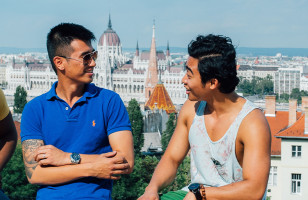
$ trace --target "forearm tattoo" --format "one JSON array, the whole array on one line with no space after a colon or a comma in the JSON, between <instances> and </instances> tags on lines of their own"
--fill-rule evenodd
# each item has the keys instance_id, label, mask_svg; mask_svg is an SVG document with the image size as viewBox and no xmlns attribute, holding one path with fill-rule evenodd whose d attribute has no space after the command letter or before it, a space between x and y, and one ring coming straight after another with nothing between
<instances>
[{"instance_id":1,"label":"forearm tattoo","mask_svg":"<svg viewBox=\"0 0 308 200\"><path fill-rule=\"evenodd\" d=\"M37 148L44 145L44 144L43 140L33 139L29 139L31 140L26 140L22 142L23 159L25 167L26 176L30 179L31 179L33 173L38 164L34 159L34 154Z\"/></svg>"}]
</instances>

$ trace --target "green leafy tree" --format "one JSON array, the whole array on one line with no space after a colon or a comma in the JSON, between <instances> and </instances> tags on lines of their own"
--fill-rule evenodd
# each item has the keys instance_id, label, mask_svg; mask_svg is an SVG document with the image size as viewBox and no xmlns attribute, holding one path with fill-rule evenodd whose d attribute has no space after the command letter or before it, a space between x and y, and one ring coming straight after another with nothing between
<instances>
[{"instance_id":1,"label":"green leafy tree","mask_svg":"<svg viewBox=\"0 0 308 200\"><path fill-rule=\"evenodd\" d=\"M289 101L290 95L286 93L282 93L284 94L281 94L279 98L280 100L280 102L286 102L287 103ZM277 96L279 96L278 93ZM276 98L277 100L277 97Z\"/></svg>"},{"instance_id":2,"label":"green leafy tree","mask_svg":"<svg viewBox=\"0 0 308 200\"><path fill-rule=\"evenodd\" d=\"M144 191L150 181L151 178L153 174L154 170L157 165L159 161L155 156L145 156L144 158L142 157L136 157L134 171L129 175L123 175L120 180L115 181L114 184L113 188L112 197L114 200L135 200L144 193Z\"/></svg>"},{"instance_id":3,"label":"green leafy tree","mask_svg":"<svg viewBox=\"0 0 308 200\"><path fill-rule=\"evenodd\" d=\"M163 151L165 151L167 147L172 136L175 129L176 123L175 117L175 113L171 113L169 116L169 118L166 124L166 130L163 132L162 139L161 139Z\"/></svg>"},{"instance_id":4,"label":"green leafy tree","mask_svg":"<svg viewBox=\"0 0 308 200\"><path fill-rule=\"evenodd\" d=\"M38 186L29 184L25 174L24 166L23 161L21 144L19 143L17 146L15 151L11 159L3 170L2 173L2 187L3 189L11 200L34 200L36 195L36 192L38 188Z\"/></svg>"},{"instance_id":5,"label":"green leafy tree","mask_svg":"<svg viewBox=\"0 0 308 200\"><path fill-rule=\"evenodd\" d=\"M144 142L143 129L143 118L140 107L136 99L133 99L129 101L129 103L127 109L129 117L132 127L132 131L134 139L134 147L135 155L138 156L141 154L140 151L143 146Z\"/></svg>"},{"instance_id":6,"label":"green leafy tree","mask_svg":"<svg viewBox=\"0 0 308 200\"><path fill-rule=\"evenodd\" d=\"M273 89L274 85L272 79L273 78L269 75L266 75L268 76L264 78L256 77L252 77L254 78L250 81L242 78L239 80L241 80L237 88L239 88L237 89L245 94L243 95L253 95L257 94L261 95L268 94L273 94Z\"/></svg>"},{"instance_id":7,"label":"green leafy tree","mask_svg":"<svg viewBox=\"0 0 308 200\"><path fill-rule=\"evenodd\" d=\"M299 105L301 102L301 98L304 96L308 96L308 92L303 90L300 91L299 88L295 88L293 89L292 90L292 91L290 95L290 98L295 99L297 99Z\"/></svg>"},{"instance_id":8,"label":"green leafy tree","mask_svg":"<svg viewBox=\"0 0 308 200\"><path fill-rule=\"evenodd\" d=\"M26 105L27 101L26 99L27 97L27 93L25 89L21 86L18 86L16 89L16 91L14 95L14 112L17 113L22 113L25 105Z\"/></svg>"}]
</instances>

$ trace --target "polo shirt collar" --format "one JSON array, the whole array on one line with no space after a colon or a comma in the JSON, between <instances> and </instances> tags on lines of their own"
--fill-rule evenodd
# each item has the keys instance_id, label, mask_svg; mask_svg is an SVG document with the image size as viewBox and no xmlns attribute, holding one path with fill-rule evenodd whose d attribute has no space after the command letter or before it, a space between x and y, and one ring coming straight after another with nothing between
<instances>
[{"instance_id":1,"label":"polo shirt collar","mask_svg":"<svg viewBox=\"0 0 308 200\"><path fill-rule=\"evenodd\" d=\"M83 95L78 101L86 101L86 98L89 98L94 97L97 93L98 92L97 89L93 83L90 83L85 85L85 91ZM52 86L52 87L46 94L46 99L48 100L52 100L53 98L60 99L56 93L56 89L58 81L56 81Z\"/></svg>"}]
</instances>

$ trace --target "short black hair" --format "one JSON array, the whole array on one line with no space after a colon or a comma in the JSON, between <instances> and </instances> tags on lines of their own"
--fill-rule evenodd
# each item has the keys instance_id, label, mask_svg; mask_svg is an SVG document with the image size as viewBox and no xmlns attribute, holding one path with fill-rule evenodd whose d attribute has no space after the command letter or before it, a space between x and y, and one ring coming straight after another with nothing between
<instances>
[{"instance_id":1,"label":"short black hair","mask_svg":"<svg viewBox=\"0 0 308 200\"><path fill-rule=\"evenodd\" d=\"M190 56L199 60L198 64L198 68L201 78L202 83L204 84L208 81L214 78L217 79L220 84L219 91L223 93L230 93L234 91L239 82L239 78L237 77L236 60L236 52L234 47L230 38L225 36L209 34L210 35L204 36L201 35L197 36L196 40L192 40L188 46L188 52Z\"/></svg>"},{"instance_id":2,"label":"short black hair","mask_svg":"<svg viewBox=\"0 0 308 200\"><path fill-rule=\"evenodd\" d=\"M53 58L56 56L70 56L70 55L73 51L73 50L70 45L71 43L74 39L78 39L83 41L88 44L91 44L91 41L96 39L93 33L84 27L80 25L71 23L60 23L60 24L56 26L51 29L47 36L47 49L49 57L53 69L57 74L55 63L54 65Z\"/></svg>"}]
</instances>

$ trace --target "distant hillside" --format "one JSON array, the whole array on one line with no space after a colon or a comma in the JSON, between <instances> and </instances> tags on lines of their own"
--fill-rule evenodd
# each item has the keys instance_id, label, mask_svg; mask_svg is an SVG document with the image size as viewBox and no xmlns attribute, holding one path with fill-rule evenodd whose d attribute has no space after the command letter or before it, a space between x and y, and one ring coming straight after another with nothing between
<instances>
[{"instance_id":1,"label":"distant hillside","mask_svg":"<svg viewBox=\"0 0 308 200\"><path fill-rule=\"evenodd\" d=\"M241 47L237 47L236 50L238 55L251 56L274 56L278 53L280 53L284 56L292 57L295 56L308 57L308 48L259 48ZM187 48L177 47L170 47L170 52L173 53L187 53ZM123 50L134 52L136 48L123 48ZM163 46L159 46L161 47L157 47L157 50L161 50L165 51L167 47ZM149 48L140 48L140 50L149 50Z\"/></svg>"},{"instance_id":2,"label":"distant hillside","mask_svg":"<svg viewBox=\"0 0 308 200\"><path fill-rule=\"evenodd\" d=\"M278 53L280 53L284 56L288 56L290 57L297 56L308 57L308 48L259 48L241 47L237 47L236 50L238 55L253 56L274 56ZM0 54L22 54L28 52L38 52L45 53L47 52L46 48L20 48L4 47L0 47ZM187 47L183 48L184 47L170 47L170 52L173 53L187 53ZM130 52L135 52L135 48L123 48L123 51ZM156 49L165 51L166 50L166 46L160 46ZM149 50L149 48L140 48L141 52L143 50Z\"/></svg>"},{"instance_id":3,"label":"distant hillside","mask_svg":"<svg viewBox=\"0 0 308 200\"><path fill-rule=\"evenodd\" d=\"M254 48L242 47L238 47L236 50L238 55L255 56L274 56L278 53L280 53L284 56L292 57L295 56L308 57L308 48Z\"/></svg>"}]
</instances>

